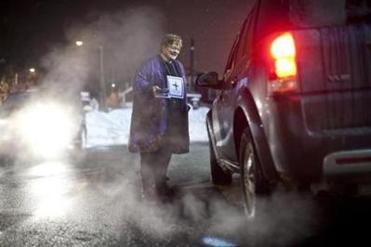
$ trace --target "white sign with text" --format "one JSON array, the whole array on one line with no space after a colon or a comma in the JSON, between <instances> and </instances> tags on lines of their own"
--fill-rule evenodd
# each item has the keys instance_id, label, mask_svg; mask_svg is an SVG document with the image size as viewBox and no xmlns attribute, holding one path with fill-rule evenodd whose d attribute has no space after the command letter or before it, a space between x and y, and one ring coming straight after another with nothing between
<instances>
[{"instance_id":1,"label":"white sign with text","mask_svg":"<svg viewBox=\"0 0 371 247\"><path fill-rule=\"evenodd\" d=\"M169 91L168 96L171 98L183 98L184 94L184 81L182 77L168 76L167 75L167 79Z\"/></svg>"}]
</instances>

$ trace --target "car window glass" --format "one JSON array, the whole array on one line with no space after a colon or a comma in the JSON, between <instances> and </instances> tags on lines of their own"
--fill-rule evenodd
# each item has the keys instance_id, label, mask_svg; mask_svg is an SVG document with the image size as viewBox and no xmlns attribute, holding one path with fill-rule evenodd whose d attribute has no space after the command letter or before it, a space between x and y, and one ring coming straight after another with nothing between
<instances>
[{"instance_id":1,"label":"car window glass","mask_svg":"<svg viewBox=\"0 0 371 247\"><path fill-rule=\"evenodd\" d=\"M237 49L239 41L239 36L238 34L235 40L228 58L227 64L225 70L223 77L224 80L227 80L229 76L230 76L233 70L235 63L235 59L237 51Z\"/></svg>"},{"instance_id":2,"label":"car window glass","mask_svg":"<svg viewBox=\"0 0 371 247\"><path fill-rule=\"evenodd\" d=\"M248 18L248 21L247 21L245 26L244 26L238 48L236 57L238 61L237 62L243 57L247 55L249 42L250 36L249 30L251 25L251 18Z\"/></svg>"},{"instance_id":3,"label":"car window glass","mask_svg":"<svg viewBox=\"0 0 371 247\"><path fill-rule=\"evenodd\" d=\"M254 19L256 15L256 11L257 9L255 4L250 12L248 16L245 20L241 28L241 30L235 41L230 54L228 60L224 75L224 80L228 80L229 77L235 73L236 66L239 67L240 63L249 55L251 51L251 47L253 40Z\"/></svg>"}]
</instances>

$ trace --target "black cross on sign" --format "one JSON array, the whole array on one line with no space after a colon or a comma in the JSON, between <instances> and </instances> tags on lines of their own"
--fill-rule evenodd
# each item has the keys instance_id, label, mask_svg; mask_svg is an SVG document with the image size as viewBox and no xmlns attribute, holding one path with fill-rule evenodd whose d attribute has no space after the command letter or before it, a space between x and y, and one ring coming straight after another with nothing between
<instances>
[{"instance_id":1,"label":"black cross on sign","mask_svg":"<svg viewBox=\"0 0 371 247\"><path fill-rule=\"evenodd\" d=\"M178 86L175 82L173 85L175 88L177 92L178 90Z\"/></svg>"}]
</instances>

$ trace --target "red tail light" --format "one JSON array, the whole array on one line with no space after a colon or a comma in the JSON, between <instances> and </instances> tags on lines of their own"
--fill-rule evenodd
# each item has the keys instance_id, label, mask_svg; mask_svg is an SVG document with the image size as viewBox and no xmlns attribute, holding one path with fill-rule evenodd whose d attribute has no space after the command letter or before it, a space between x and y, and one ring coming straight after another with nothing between
<instances>
[{"instance_id":1,"label":"red tail light","mask_svg":"<svg viewBox=\"0 0 371 247\"><path fill-rule=\"evenodd\" d=\"M270 93L278 93L293 92L297 90L297 77L296 50L295 41L291 33L287 32L280 35L273 40L270 46L270 55L272 60L272 69L270 79L271 79L270 88Z\"/></svg>"}]
</instances>

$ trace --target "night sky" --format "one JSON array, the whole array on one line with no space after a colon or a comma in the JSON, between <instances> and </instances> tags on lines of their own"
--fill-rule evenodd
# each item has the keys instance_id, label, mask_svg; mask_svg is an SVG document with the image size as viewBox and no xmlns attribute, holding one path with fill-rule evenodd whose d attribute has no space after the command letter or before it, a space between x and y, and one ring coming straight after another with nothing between
<instances>
[{"instance_id":1,"label":"night sky","mask_svg":"<svg viewBox=\"0 0 371 247\"><path fill-rule=\"evenodd\" d=\"M82 27L96 21L100 16L113 14L133 7L144 6L150 6L155 8L163 15L164 31L178 33L184 38L184 49L180 58L184 62L185 66L189 66L189 42L192 37L195 41L196 51L195 55L196 71L207 71L214 70L222 72L230 48L237 31L247 13L251 1L245 0L189 0L185 1L169 0L133 0L129 1L111 0L100 1L92 0L81 0L77 1L65 0L48 1L44 0L30 0L26 1L14 0L1 0L0 5L0 29L1 33L0 48L1 70L10 65L16 68L27 67L39 64L43 56L58 46L68 43L68 31L76 26Z\"/></svg>"}]
</instances>

